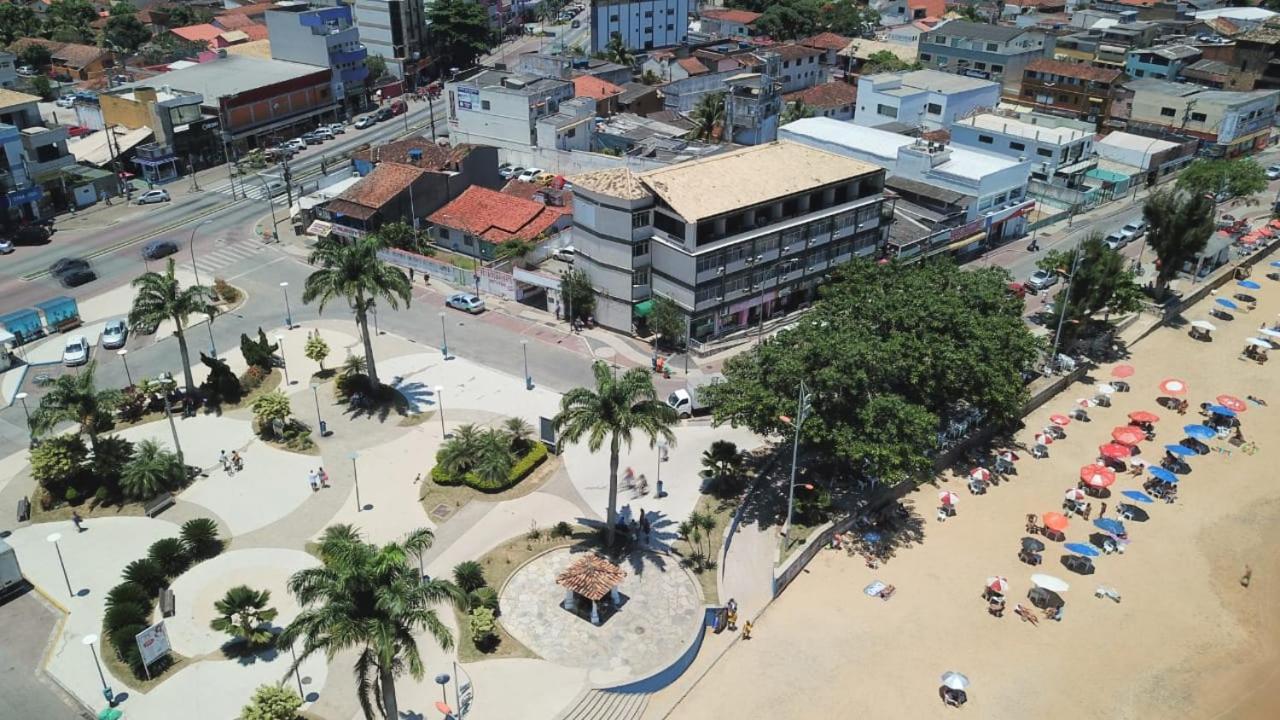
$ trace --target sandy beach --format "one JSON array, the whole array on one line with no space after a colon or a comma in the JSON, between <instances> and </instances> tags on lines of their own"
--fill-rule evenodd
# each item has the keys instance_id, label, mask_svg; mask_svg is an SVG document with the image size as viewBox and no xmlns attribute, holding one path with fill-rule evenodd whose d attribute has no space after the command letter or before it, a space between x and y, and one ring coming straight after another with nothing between
<instances>
[{"instance_id":1,"label":"sandy beach","mask_svg":"<svg viewBox=\"0 0 1280 720\"><path fill-rule=\"evenodd\" d=\"M1187 321L1208 319L1218 328L1211 343L1192 340L1184 328L1162 328L1136 345L1124 363L1134 367L1131 392L1114 394L1111 408L1089 408L1091 422L1072 422L1044 460L1022 453L1016 477L976 497L954 476L907 497L925 521L925 539L874 571L842 551L824 550L758 621L751 640L738 642L669 716L675 718L745 717L796 718L859 717L917 719L965 714L985 718L1147 720L1280 718L1280 679L1280 496L1275 486L1280 443L1280 350L1266 366L1239 358L1245 340L1280 314L1280 285L1258 268L1258 308L1225 321L1208 317L1212 298L1186 312ZM1047 541L1043 565L1034 569L1017 558L1027 514L1060 510L1064 493L1132 410L1149 410L1160 416L1155 441L1141 444L1142 456L1158 463L1163 445L1183 439L1182 425L1202 422L1196 408L1222 394L1261 397L1270 407L1250 403L1241 416L1245 439L1258 443L1255 453L1212 439L1213 452L1188 459L1193 471L1181 477L1177 504L1142 504L1150 519L1126 522L1130 543L1125 554L1097 557L1095 574L1083 577L1061 566L1062 543ZM1049 573L1070 583L1062 622L1043 619L1035 626L1013 614L1014 603L1026 604L1032 572ZM1112 379L1108 364L1031 415L1017 439L1027 445L1052 414L1070 412L1079 398L1093 397L1095 384ZM960 711L942 705L938 677L951 669L971 679L968 702ZM1158 384L1168 377L1186 381L1191 409L1184 417L1157 405ZM1008 611L999 619L988 614L982 595L987 576L1009 578ZM959 494L958 515L940 523L934 518L939 487ZM1141 481L1122 472L1106 501L1112 518L1122 490L1141 489ZM1074 516L1065 540L1086 543L1097 528ZM897 587L889 601L866 597L863 588L877 579ZM1098 585L1118 589L1122 602L1094 596ZM1254 570L1248 588L1240 583L1246 564ZM1227 297L1241 290L1231 282L1219 292Z\"/></svg>"}]
</instances>

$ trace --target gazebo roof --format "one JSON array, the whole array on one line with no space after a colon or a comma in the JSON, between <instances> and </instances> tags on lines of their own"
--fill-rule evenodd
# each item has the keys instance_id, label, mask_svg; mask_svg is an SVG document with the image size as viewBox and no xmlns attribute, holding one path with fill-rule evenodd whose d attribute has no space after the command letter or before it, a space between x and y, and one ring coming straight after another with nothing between
<instances>
[{"instance_id":1,"label":"gazebo roof","mask_svg":"<svg viewBox=\"0 0 1280 720\"><path fill-rule=\"evenodd\" d=\"M556 580L558 584L592 601L598 601L626 577L625 570L594 553L590 553L583 556L559 574Z\"/></svg>"}]
</instances>

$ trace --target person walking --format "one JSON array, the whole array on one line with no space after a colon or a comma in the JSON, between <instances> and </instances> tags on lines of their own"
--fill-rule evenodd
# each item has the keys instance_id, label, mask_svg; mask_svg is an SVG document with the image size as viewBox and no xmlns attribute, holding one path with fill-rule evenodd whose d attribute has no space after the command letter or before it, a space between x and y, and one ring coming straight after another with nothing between
<instances>
[{"instance_id":1,"label":"person walking","mask_svg":"<svg viewBox=\"0 0 1280 720\"><path fill-rule=\"evenodd\" d=\"M743 640L750 640L753 627L753 623L749 620L744 622L742 629L741 636Z\"/></svg>"},{"instance_id":2,"label":"person walking","mask_svg":"<svg viewBox=\"0 0 1280 720\"><path fill-rule=\"evenodd\" d=\"M314 469L309 471L308 476L308 481L313 492L318 492L319 488L319 477L316 471Z\"/></svg>"},{"instance_id":3,"label":"person walking","mask_svg":"<svg viewBox=\"0 0 1280 720\"><path fill-rule=\"evenodd\" d=\"M220 463L224 472L230 474L230 461L225 449L220 451L219 460Z\"/></svg>"},{"instance_id":4,"label":"person walking","mask_svg":"<svg viewBox=\"0 0 1280 720\"><path fill-rule=\"evenodd\" d=\"M83 526L83 518L79 515L78 511L73 511L71 519L73 523L76 528L78 533L82 533L86 530Z\"/></svg>"},{"instance_id":5,"label":"person walking","mask_svg":"<svg viewBox=\"0 0 1280 720\"><path fill-rule=\"evenodd\" d=\"M233 451L231 457L230 461L232 474L241 471L243 468L243 460L237 451Z\"/></svg>"},{"instance_id":6,"label":"person walking","mask_svg":"<svg viewBox=\"0 0 1280 720\"><path fill-rule=\"evenodd\" d=\"M329 488L331 487L328 481L328 476L326 471L321 467L318 471L318 475L320 483L320 488Z\"/></svg>"},{"instance_id":7,"label":"person walking","mask_svg":"<svg viewBox=\"0 0 1280 720\"><path fill-rule=\"evenodd\" d=\"M1098 514L1098 518L1100 519L1104 517L1108 507L1106 502L1102 502L1101 505L1100 510Z\"/></svg>"}]
</instances>

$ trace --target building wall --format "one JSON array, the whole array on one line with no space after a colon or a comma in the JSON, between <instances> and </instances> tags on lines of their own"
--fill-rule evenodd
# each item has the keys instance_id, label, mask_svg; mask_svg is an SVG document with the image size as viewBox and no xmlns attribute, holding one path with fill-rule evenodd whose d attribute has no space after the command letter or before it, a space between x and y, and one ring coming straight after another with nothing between
<instances>
[{"instance_id":1,"label":"building wall","mask_svg":"<svg viewBox=\"0 0 1280 720\"><path fill-rule=\"evenodd\" d=\"M1047 180L1052 178L1060 166L1073 163L1089 157L1093 150L1093 133L1088 134L1083 137L1064 143L1027 138L1020 135L963 124L956 124L951 127L951 138L953 143L981 151L1014 158L1024 158L1031 162L1033 172L1043 174ZM985 143L982 138L990 141Z\"/></svg>"},{"instance_id":2,"label":"building wall","mask_svg":"<svg viewBox=\"0 0 1280 720\"><path fill-rule=\"evenodd\" d=\"M1000 102L1000 86L994 84L980 88L952 93L938 93L922 91L906 96L888 95L885 91L902 87L897 83L885 85L882 81L878 90L875 76L864 76L858 79L857 110L854 115L854 122L861 125L874 126L896 121L911 124L916 124L935 129L951 125L957 117L963 117L977 109L994 107ZM885 115L891 108L893 114Z\"/></svg>"},{"instance_id":3,"label":"building wall","mask_svg":"<svg viewBox=\"0 0 1280 720\"><path fill-rule=\"evenodd\" d=\"M591 52L604 52L614 34L621 37L626 47L633 50L643 50L678 45L686 40L690 7L690 0L593 0L590 13Z\"/></svg>"},{"instance_id":4,"label":"building wall","mask_svg":"<svg viewBox=\"0 0 1280 720\"><path fill-rule=\"evenodd\" d=\"M627 333L632 331L634 302L648 296L649 288L647 282L638 286L633 283L637 271L649 267L648 253L637 253L637 233L633 231L633 216L650 211L654 199L626 200L576 188L574 194L574 218L571 232L572 242L578 256L574 266L587 274L596 293L596 321L604 326ZM641 231L641 240L647 239L647 235Z\"/></svg>"},{"instance_id":5,"label":"building wall","mask_svg":"<svg viewBox=\"0 0 1280 720\"><path fill-rule=\"evenodd\" d=\"M388 73L401 78L412 74L418 59L425 56L424 42L426 30L424 4L413 0L356 0L354 17L359 30L359 36L369 54L383 57L387 62ZM406 66L412 71L406 73Z\"/></svg>"},{"instance_id":6,"label":"building wall","mask_svg":"<svg viewBox=\"0 0 1280 720\"><path fill-rule=\"evenodd\" d=\"M1007 43L990 43L979 40L959 39L959 45L955 45L951 36L939 36L936 30L920 35L919 59L925 68L986 79L1000 83L1007 88L1016 88L1022 76L1024 67L1033 59L1053 55L1053 37L1037 32L1027 32Z\"/></svg>"},{"instance_id":7,"label":"building wall","mask_svg":"<svg viewBox=\"0 0 1280 720\"><path fill-rule=\"evenodd\" d=\"M241 135L260 128L265 132L278 127L283 128L294 122L301 122L310 117L318 117L332 113L336 116L337 109L330 85L330 74L327 69L316 73L260 88L234 96L218 98L215 102L218 106L223 133L227 135Z\"/></svg>"},{"instance_id":8,"label":"building wall","mask_svg":"<svg viewBox=\"0 0 1280 720\"><path fill-rule=\"evenodd\" d=\"M788 93L812 87L825 81L826 74L819 61L818 54L793 60L781 60L780 77L782 84L781 92Z\"/></svg>"},{"instance_id":9,"label":"building wall","mask_svg":"<svg viewBox=\"0 0 1280 720\"><path fill-rule=\"evenodd\" d=\"M558 112L559 104L573 97L574 86L567 82L557 85L546 95L535 97L501 88L484 87L464 81L446 84L445 93L449 105L448 114L451 135L455 142L467 142L513 148L537 145L535 122L538 118Z\"/></svg>"},{"instance_id":10,"label":"building wall","mask_svg":"<svg viewBox=\"0 0 1280 720\"><path fill-rule=\"evenodd\" d=\"M12 88L17 84L16 61L16 55L6 51L0 51L0 87L8 88Z\"/></svg>"},{"instance_id":11,"label":"building wall","mask_svg":"<svg viewBox=\"0 0 1280 720\"><path fill-rule=\"evenodd\" d=\"M105 93L98 96L99 104L101 108L103 120L108 126L118 125L132 129L143 127L150 127L155 131L154 121L147 102L141 99L133 100ZM135 96L140 98L146 94L145 90L140 88L135 91ZM154 102L155 93L153 89L150 93L152 102Z\"/></svg>"}]
</instances>

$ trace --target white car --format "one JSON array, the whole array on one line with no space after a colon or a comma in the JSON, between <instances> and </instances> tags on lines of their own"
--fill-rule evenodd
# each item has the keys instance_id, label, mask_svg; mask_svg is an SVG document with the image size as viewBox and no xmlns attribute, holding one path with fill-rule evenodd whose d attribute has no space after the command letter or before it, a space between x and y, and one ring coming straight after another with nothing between
<instances>
[{"instance_id":1,"label":"white car","mask_svg":"<svg viewBox=\"0 0 1280 720\"><path fill-rule=\"evenodd\" d=\"M311 132L311 134L323 140L332 140L336 138L334 132L327 127L321 127Z\"/></svg>"},{"instance_id":2,"label":"white car","mask_svg":"<svg viewBox=\"0 0 1280 720\"><path fill-rule=\"evenodd\" d=\"M446 300L446 304L450 307L468 312L473 314L477 314L483 311L485 307L484 301L476 295L469 293L457 293L452 295Z\"/></svg>"},{"instance_id":3,"label":"white car","mask_svg":"<svg viewBox=\"0 0 1280 720\"><path fill-rule=\"evenodd\" d=\"M286 142L285 145L293 148L296 152L300 152L308 148L306 141L299 138L295 138Z\"/></svg>"},{"instance_id":4,"label":"white car","mask_svg":"<svg viewBox=\"0 0 1280 720\"><path fill-rule=\"evenodd\" d=\"M1280 179L1280 165L1272 165L1267 168L1266 173L1268 179L1273 180Z\"/></svg>"},{"instance_id":5,"label":"white car","mask_svg":"<svg viewBox=\"0 0 1280 720\"><path fill-rule=\"evenodd\" d=\"M531 168L526 169L518 175L516 179L522 182L532 182L545 171L539 168Z\"/></svg>"},{"instance_id":6,"label":"white car","mask_svg":"<svg viewBox=\"0 0 1280 720\"><path fill-rule=\"evenodd\" d=\"M73 108L75 103L73 96L62 96L56 99L55 104L57 107L66 108Z\"/></svg>"},{"instance_id":7,"label":"white car","mask_svg":"<svg viewBox=\"0 0 1280 720\"><path fill-rule=\"evenodd\" d=\"M1110 234L1105 238L1104 242L1107 247L1112 250L1119 250L1127 244L1131 238L1122 231L1117 231Z\"/></svg>"},{"instance_id":8,"label":"white car","mask_svg":"<svg viewBox=\"0 0 1280 720\"><path fill-rule=\"evenodd\" d=\"M81 365L87 363L89 358L90 346L85 336L81 335L70 338L64 348L63 359L63 364L69 367Z\"/></svg>"},{"instance_id":9,"label":"white car","mask_svg":"<svg viewBox=\"0 0 1280 720\"><path fill-rule=\"evenodd\" d=\"M171 198L167 190L161 189L153 189L144 192L138 196L135 202L139 205L168 202Z\"/></svg>"},{"instance_id":10,"label":"white car","mask_svg":"<svg viewBox=\"0 0 1280 720\"><path fill-rule=\"evenodd\" d=\"M334 135L343 134L345 133L345 125L341 123L332 123L325 126L324 127Z\"/></svg>"},{"instance_id":11,"label":"white car","mask_svg":"<svg viewBox=\"0 0 1280 720\"><path fill-rule=\"evenodd\" d=\"M556 250L553 255L557 259L569 264L573 264L576 258L576 248L570 245Z\"/></svg>"},{"instance_id":12,"label":"white car","mask_svg":"<svg viewBox=\"0 0 1280 720\"><path fill-rule=\"evenodd\" d=\"M14 252L14 245L12 241L6 238L0 238L0 254L8 254Z\"/></svg>"},{"instance_id":13,"label":"white car","mask_svg":"<svg viewBox=\"0 0 1280 720\"><path fill-rule=\"evenodd\" d=\"M102 332L100 339L101 344L104 349L116 349L124 346L127 339L128 330L126 322L120 319L110 321L106 324Z\"/></svg>"},{"instance_id":14,"label":"white car","mask_svg":"<svg viewBox=\"0 0 1280 720\"><path fill-rule=\"evenodd\" d=\"M1027 282L1026 286L1037 292L1042 291L1052 286L1058 282L1058 278L1057 274L1051 271L1043 270L1037 270L1031 274Z\"/></svg>"},{"instance_id":15,"label":"white car","mask_svg":"<svg viewBox=\"0 0 1280 720\"><path fill-rule=\"evenodd\" d=\"M1143 220L1139 219L1130 222L1122 227L1119 233L1125 236L1127 240L1133 240L1139 238L1146 233L1147 227L1147 223Z\"/></svg>"}]
</instances>

